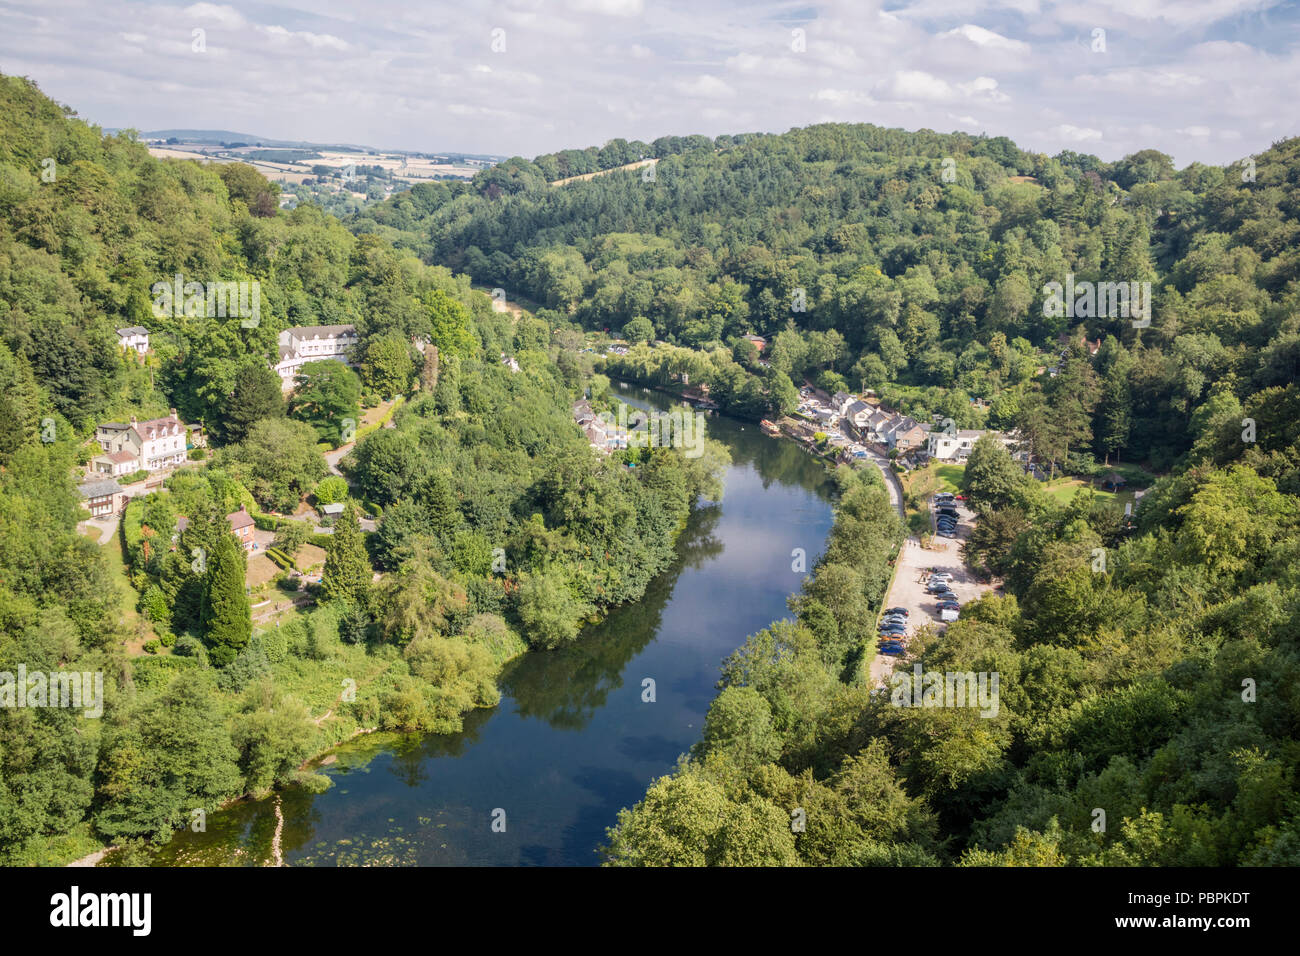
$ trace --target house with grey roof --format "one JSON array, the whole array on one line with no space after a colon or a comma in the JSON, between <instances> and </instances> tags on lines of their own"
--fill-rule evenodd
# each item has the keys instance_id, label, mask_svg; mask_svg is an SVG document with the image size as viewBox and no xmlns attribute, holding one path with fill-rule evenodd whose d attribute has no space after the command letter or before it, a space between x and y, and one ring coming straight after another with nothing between
<instances>
[{"instance_id":1,"label":"house with grey roof","mask_svg":"<svg viewBox=\"0 0 1300 956\"><path fill-rule=\"evenodd\" d=\"M129 497L113 478L99 478L85 481L78 486L78 494L94 518L108 517L119 512Z\"/></svg>"},{"instance_id":2,"label":"house with grey roof","mask_svg":"<svg viewBox=\"0 0 1300 956\"><path fill-rule=\"evenodd\" d=\"M278 346L278 360L274 367L282 382L282 390L290 391L302 366L310 361L333 360L353 366L352 351L360 340L354 325L350 324L333 325L296 327L283 330L279 335Z\"/></svg>"}]
</instances>

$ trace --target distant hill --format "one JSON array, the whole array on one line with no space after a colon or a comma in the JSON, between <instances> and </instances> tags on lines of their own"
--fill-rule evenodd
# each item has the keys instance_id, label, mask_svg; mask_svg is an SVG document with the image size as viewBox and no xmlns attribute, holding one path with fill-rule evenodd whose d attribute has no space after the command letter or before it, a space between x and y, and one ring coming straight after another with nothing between
<instances>
[{"instance_id":1,"label":"distant hill","mask_svg":"<svg viewBox=\"0 0 1300 956\"><path fill-rule=\"evenodd\" d=\"M217 145L235 143L266 147L404 154L415 156L443 156L499 162L505 159L504 155L467 153L458 151L430 150L421 151L381 148L360 144L336 143L322 143L286 140L227 130L183 129L162 129L158 130L137 131L141 139L176 139L184 143ZM104 128L104 132L111 135L121 132L121 128Z\"/></svg>"}]
</instances>

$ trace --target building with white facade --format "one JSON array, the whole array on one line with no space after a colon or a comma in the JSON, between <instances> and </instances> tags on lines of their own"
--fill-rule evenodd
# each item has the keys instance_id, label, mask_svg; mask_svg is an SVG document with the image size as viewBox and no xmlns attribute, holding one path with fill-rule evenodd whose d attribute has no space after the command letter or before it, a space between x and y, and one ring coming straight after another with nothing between
<instances>
[{"instance_id":1,"label":"building with white facade","mask_svg":"<svg viewBox=\"0 0 1300 956\"><path fill-rule=\"evenodd\" d=\"M280 333L278 359L274 369L281 378L283 391L291 390L301 367L308 362L327 360L335 360L352 366L351 351L358 343L359 339L353 324L338 325L298 327L286 329Z\"/></svg>"},{"instance_id":2,"label":"building with white facade","mask_svg":"<svg viewBox=\"0 0 1300 956\"><path fill-rule=\"evenodd\" d=\"M1021 448L1018 433L1006 433L990 430L958 430L949 434L939 430L932 430L928 436L926 450L929 457L943 461L964 461L969 457L975 444L981 437L990 436L1006 447L1014 459L1024 462L1029 460L1028 452Z\"/></svg>"},{"instance_id":3,"label":"building with white facade","mask_svg":"<svg viewBox=\"0 0 1300 956\"><path fill-rule=\"evenodd\" d=\"M141 355L145 354L149 349L149 331L143 327L135 326L116 330L120 347L130 349Z\"/></svg>"},{"instance_id":4,"label":"building with white facade","mask_svg":"<svg viewBox=\"0 0 1300 956\"><path fill-rule=\"evenodd\" d=\"M95 474L114 478L140 470L155 471L183 463L186 459L188 431L172 409L168 417L142 421L132 418L129 423L105 423L96 427L96 440L102 452L91 460L91 471Z\"/></svg>"}]
</instances>

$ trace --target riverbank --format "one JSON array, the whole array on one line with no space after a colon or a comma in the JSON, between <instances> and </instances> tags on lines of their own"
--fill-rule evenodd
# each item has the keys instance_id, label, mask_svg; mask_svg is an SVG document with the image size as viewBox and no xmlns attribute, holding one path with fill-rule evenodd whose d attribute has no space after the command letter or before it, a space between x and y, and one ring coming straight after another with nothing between
<instances>
[{"instance_id":1,"label":"riverbank","mask_svg":"<svg viewBox=\"0 0 1300 956\"><path fill-rule=\"evenodd\" d=\"M774 618L789 615L784 601L807 573L792 568L791 551L803 548L812 567L824 544L836 491L822 464L788 442L772 440L755 427L720 414L710 418L710 436L722 442L733 458L725 473L726 500L693 510L677 543L672 565L652 580L641 600L611 609L604 620L587 626L575 642L544 654L523 654L503 667L499 705L467 713L461 733L395 737L386 733L366 734L334 747L312 768L332 779L335 786L318 794L290 788L280 791L283 860L288 865L382 864L437 865L595 865L594 851L621 808L642 797L645 781L665 774L697 740L723 659ZM273 861L270 839L278 823L274 797L244 800L208 817L206 833L180 832L152 854L155 865L259 865ZM671 397L615 387L621 399L668 411ZM500 807L509 815L506 833L490 829L491 812Z\"/></svg>"}]
</instances>

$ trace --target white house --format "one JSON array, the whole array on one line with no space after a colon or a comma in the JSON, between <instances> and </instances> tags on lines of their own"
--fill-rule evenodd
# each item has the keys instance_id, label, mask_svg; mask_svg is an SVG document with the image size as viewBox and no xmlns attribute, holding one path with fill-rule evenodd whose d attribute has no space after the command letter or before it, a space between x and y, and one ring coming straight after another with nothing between
<instances>
[{"instance_id":1,"label":"white house","mask_svg":"<svg viewBox=\"0 0 1300 956\"><path fill-rule=\"evenodd\" d=\"M932 430L928 437L926 452L930 458L948 461L959 461L968 458L976 441L988 432L980 430L956 430L950 433L939 430Z\"/></svg>"},{"instance_id":2,"label":"white house","mask_svg":"<svg viewBox=\"0 0 1300 956\"><path fill-rule=\"evenodd\" d=\"M172 408L168 417L140 422L133 417L128 424L107 422L96 427L96 438L102 453L91 459L91 470L95 474L114 478L140 470L155 471L182 463L186 460L188 431Z\"/></svg>"},{"instance_id":3,"label":"white house","mask_svg":"<svg viewBox=\"0 0 1300 956\"><path fill-rule=\"evenodd\" d=\"M1006 433L990 430L958 430L950 434L945 433L941 430L932 430L928 437L926 450L929 458L947 461L963 461L969 457L975 444L981 437L990 436L1007 448L1013 458L1022 461L1028 461L1028 453L1020 447L1019 437L1016 432Z\"/></svg>"},{"instance_id":4,"label":"white house","mask_svg":"<svg viewBox=\"0 0 1300 956\"><path fill-rule=\"evenodd\" d=\"M138 354L144 355L149 350L149 330L139 326L116 329L120 347L132 349Z\"/></svg>"},{"instance_id":5,"label":"white house","mask_svg":"<svg viewBox=\"0 0 1300 956\"><path fill-rule=\"evenodd\" d=\"M353 324L340 325L297 327L286 329L279 334L278 363L273 367L282 380L282 390L290 390L301 367L308 362L324 360L336 360L352 366L350 351L360 341Z\"/></svg>"}]
</instances>

